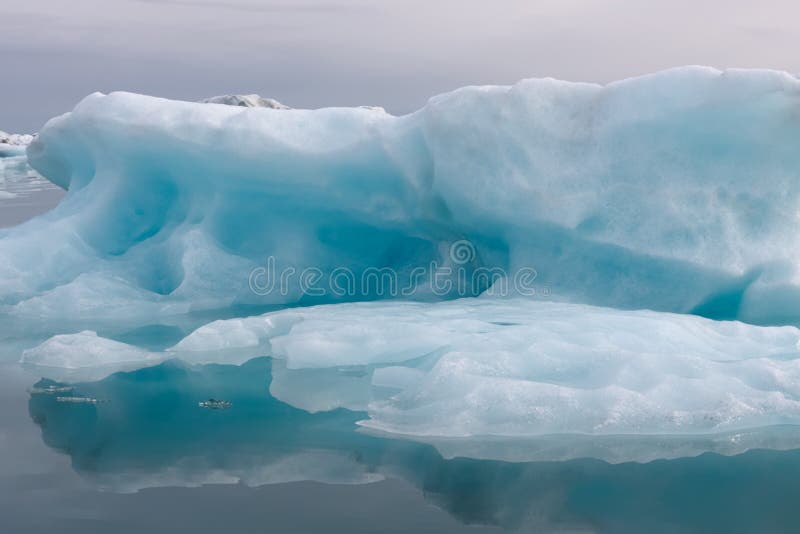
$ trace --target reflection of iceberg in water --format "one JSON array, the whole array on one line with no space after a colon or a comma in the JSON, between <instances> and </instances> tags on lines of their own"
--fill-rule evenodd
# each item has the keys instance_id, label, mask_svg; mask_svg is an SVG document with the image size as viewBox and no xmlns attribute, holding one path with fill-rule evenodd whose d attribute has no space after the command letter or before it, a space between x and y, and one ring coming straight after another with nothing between
<instances>
[{"instance_id":1,"label":"reflection of iceberg in water","mask_svg":"<svg viewBox=\"0 0 800 534\"><path fill-rule=\"evenodd\" d=\"M56 403L53 395L31 395L29 407L31 416L41 427L45 443L70 455L74 469L94 485L116 491L129 491L158 486L195 486L212 483L241 483L250 486L308 480L329 483L363 484L396 477L420 489L427 498L464 522L498 524L507 528L556 530L585 529L591 531L638 532L668 529L694 531L757 531L756 526L790 524L798 518L794 501L799 496L800 451L753 451L733 458L710 454L679 460L616 464L587 459L562 462L510 462L444 457L433 446L357 432L355 423L364 415L341 409L313 415L278 401L267 393L271 361L259 358L238 366L213 365L189 368L171 362L134 372L117 374L99 382L75 385L75 394L110 400L100 405L67 405ZM231 400L234 410L206 410L198 408L197 400L211 397ZM747 499L747 506L732 505ZM625 529L617 528L624 519Z\"/></svg>"},{"instance_id":2,"label":"reflection of iceberg in water","mask_svg":"<svg viewBox=\"0 0 800 534\"><path fill-rule=\"evenodd\" d=\"M76 469L101 486L120 491L163 485L196 485L205 483L241 481L249 485L309 479L335 483L367 482L381 478L371 468L376 462L356 461L359 442L380 442L354 433L356 414L342 410L321 416L308 414L278 401L268 395L269 360L258 359L241 366L209 366L191 369L170 363L132 373L119 373L99 382L75 385L75 395L108 399L108 403L95 406L58 406L50 396L34 395L30 401L31 416L42 426L44 439L49 446L70 452ZM227 399L236 409L212 410L199 408L198 402L208 398Z\"/></svg>"}]
</instances>

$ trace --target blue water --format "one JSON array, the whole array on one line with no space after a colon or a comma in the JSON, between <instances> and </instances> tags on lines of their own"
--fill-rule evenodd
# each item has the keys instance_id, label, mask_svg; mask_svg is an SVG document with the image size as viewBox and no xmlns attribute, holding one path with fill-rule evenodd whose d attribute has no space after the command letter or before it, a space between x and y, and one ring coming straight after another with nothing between
<instances>
[{"instance_id":1,"label":"blue water","mask_svg":"<svg viewBox=\"0 0 800 534\"><path fill-rule=\"evenodd\" d=\"M58 402L54 393L28 393L37 380L9 363L0 369L3 461L0 479L0 516L5 532L271 532L491 532L507 530L542 532L794 532L800 518L800 451L753 451L732 458L707 453L695 458L614 465L590 459L561 462L512 463L461 458L445 459L430 445L373 436L358 431L355 422L364 415L343 410L313 415L285 404L268 395L271 360L259 357L240 367L219 365L191 367L175 362L78 385L68 395L98 399L98 404ZM199 407L198 402L210 398L230 400L230 408L214 410Z\"/></svg>"}]
</instances>

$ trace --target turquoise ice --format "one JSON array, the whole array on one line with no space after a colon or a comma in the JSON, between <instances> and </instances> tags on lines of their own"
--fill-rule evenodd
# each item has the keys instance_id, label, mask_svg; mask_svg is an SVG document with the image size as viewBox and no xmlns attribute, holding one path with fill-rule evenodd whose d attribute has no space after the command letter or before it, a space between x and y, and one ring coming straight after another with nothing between
<instances>
[{"instance_id":1,"label":"turquoise ice","mask_svg":"<svg viewBox=\"0 0 800 534\"><path fill-rule=\"evenodd\" d=\"M93 379L178 357L192 363L242 363L258 355L275 358L270 392L277 398L310 412L346 408L365 412L363 427L428 439L563 434L708 435L799 422L800 256L800 80L784 72L688 67L600 86L545 79L523 81L511 87L469 87L435 97L419 111L399 118L377 108L278 109L178 102L127 93L89 95L71 112L48 122L26 152L32 168L69 192L54 211L0 235L0 315L25 327L64 334L27 344L21 361L59 379ZM272 258L278 271L317 269L326 281L339 268L361 278L370 269L386 270L404 279L427 265L499 270L509 276L532 268L537 292L500 297L483 287L438 292L423 278L401 299L361 285L344 296L325 283L312 295L295 283L276 291L256 291L251 276ZM94 332L120 324L170 323L200 311L210 322L168 349L141 348ZM452 253L459 242L471 247L463 258Z\"/></svg>"}]
</instances>

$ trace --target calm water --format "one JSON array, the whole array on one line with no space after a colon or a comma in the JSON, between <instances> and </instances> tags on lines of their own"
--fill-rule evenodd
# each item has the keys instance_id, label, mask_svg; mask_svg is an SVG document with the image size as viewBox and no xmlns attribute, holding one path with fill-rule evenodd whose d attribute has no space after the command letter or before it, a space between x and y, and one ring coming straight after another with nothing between
<instances>
[{"instance_id":1,"label":"calm water","mask_svg":"<svg viewBox=\"0 0 800 534\"><path fill-rule=\"evenodd\" d=\"M0 228L9 227L16 225L29 219L35 215L50 209L58 203L64 194L62 190L45 179L39 176L31 176L25 179L12 180L6 181L1 168L0 171Z\"/></svg>"},{"instance_id":2,"label":"calm water","mask_svg":"<svg viewBox=\"0 0 800 534\"><path fill-rule=\"evenodd\" d=\"M285 404L269 395L271 360L259 357L239 367L218 365L188 367L175 361L130 373L120 373L97 382L77 384L70 391L46 392L50 384L16 365L13 325L0 325L0 453L0 533L225 532L330 533L388 532L473 533L513 531L532 532L705 532L742 533L797 532L800 527L800 450L780 451L756 450L730 457L713 454L644 463L611 464L591 458L561 462L509 462L443 457L433 446L361 433L355 424L364 414L341 410L313 415ZM153 325L128 332L105 333L123 341L158 347L174 343L191 324L180 326ZM27 197L30 208L19 207L14 216L16 222L53 203L52 199ZM228 400L231 406L217 410L200 407L198 402L211 398ZM58 401L61 396L97 399L97 404Z\"/></svg>"},{"instance_id":3,"label":"calm water","mask_svg":"<svg viewBox=\"0 0 800 534\"><path fill-rule=\"evenodd\" d=\"M2 462L0 469L0 516L9 532L129 532L154 531L234 532L496 532L502 529L543 532L796 532L800 519L800 451L753 451L734 457L706 454L695 458L614 465L590 459L561 462L512 463L461 458L445 459L431 446L359 433L354 422L364 415L343 410L313 415L291 407L269 396L270 359L260 357L240 367L214 365L192 368L173 362L131 373L119 373L99 382L79 384L69 393L29 393L37 380L12 363L0 366L0 407ZM231 401L229 409L202 409L197 402L213 397ZM58 402L58 394L96 398L97 404Z\"/></svg>"}]
</instances>

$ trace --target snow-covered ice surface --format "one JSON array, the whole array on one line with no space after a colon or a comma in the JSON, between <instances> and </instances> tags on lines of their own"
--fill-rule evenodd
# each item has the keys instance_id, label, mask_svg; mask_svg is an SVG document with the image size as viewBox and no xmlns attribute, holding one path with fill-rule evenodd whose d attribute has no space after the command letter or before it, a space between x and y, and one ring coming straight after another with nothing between
<instances>
[{"instance_id":1,"label":"snow-covered ice surface","mask_svg":"<svg viewBox=\"0 0 800 534\"><path fill-rule=\"evenodd\" d=\"M293 406L313 412L343 408L367 412L360 425L373 431L412 437L481 456L519 451L515 444L493 447L492 440L571 435L656 437L663 446L614 448L609 458L652 458L653 450L733 452L783 442L753 429L800 424L798 348L800 313L800 179L800 80L782 72L688 67L601 86L544 79L524 81L510 87L470 87L435 97L421 110L399 118L373 108L301 110L177 102L127 93L91 94L71 112L50 121L26 150L31 167L68 192L55 211L0 234L0 319L19 324L23 363L46 375L96 378L176 356L191 363L242 363L257 355L274 357L270 393ZM143 325L205 310L209 317L272 306L298 306L262 316L211 322L167 350L144 349L93 334L113 324ZM452 287L443 292L412 274L432 264L474 272L497 269L511 277L527 268L536 274L533 297L511 283L512 298L481 294L485 286ZM332 274L342 268L359 280L372 268L415 282L402 302L364 284L339 294ZM266 265L277 273L315 268L323 282L312 295L296 281L267 292L253 286L253 274ZM452 253L458 243L469 245L464 257Z\"/></svg>"},{"instance_id":2,"label":"snow-covered ice surface","mask_svg":"<svg viewBox=\"0 0 800 534\"><path fill-rule=\"evenodd\" d=\"M274 109L290 109L290 108L274 99L262 97L256 94L248 95L222 95L212 97L202 100L202 103L220 104L227 105L245 107L260 107Z\"/></svg>"}]
</instances>

